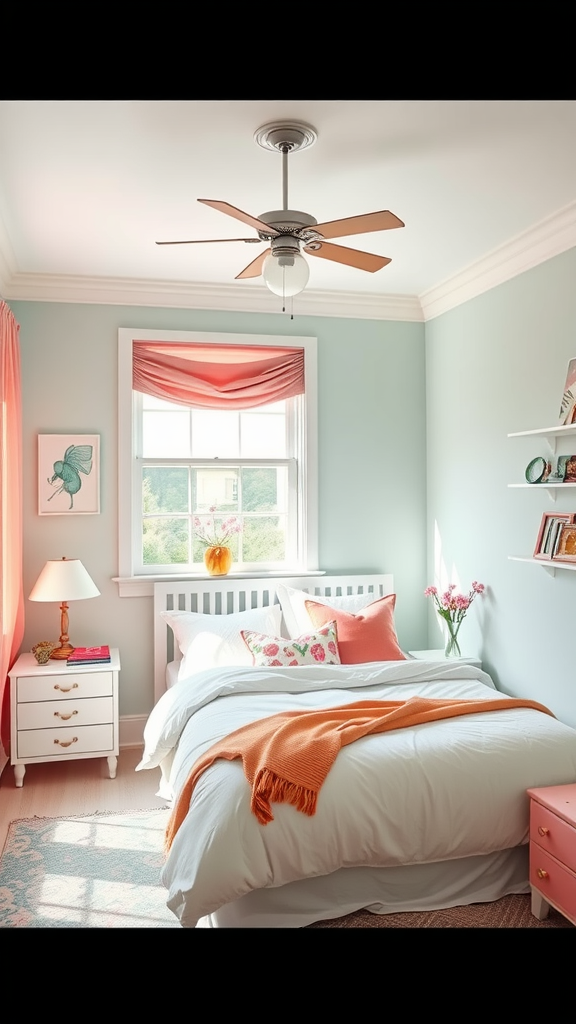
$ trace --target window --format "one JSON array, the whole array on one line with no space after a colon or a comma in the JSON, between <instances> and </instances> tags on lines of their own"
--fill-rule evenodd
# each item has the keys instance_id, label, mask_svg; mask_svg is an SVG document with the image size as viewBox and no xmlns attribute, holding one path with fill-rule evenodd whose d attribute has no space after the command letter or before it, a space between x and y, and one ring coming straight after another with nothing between
<instances>
[{"instance_id":1,"label":"window","mask_svg":"<svg viewBox=\"0 0 576 1024\"><path fill-rule=\"evenodd\" d=\"M317 567L316 339L304 338L119 330L119 579L121 595L152 593L151 582L155 578L204 574L204 546L195 535L194 520L215 505L219 513L237 515L243 521L243 530L231 539L235 570L259 575L281 571L297 574ZM304 348L305 393L261 406L236 409L195 408L132 390L133 344L138 341L174 346L183 343Z\"/></svg>"}]
</instances>

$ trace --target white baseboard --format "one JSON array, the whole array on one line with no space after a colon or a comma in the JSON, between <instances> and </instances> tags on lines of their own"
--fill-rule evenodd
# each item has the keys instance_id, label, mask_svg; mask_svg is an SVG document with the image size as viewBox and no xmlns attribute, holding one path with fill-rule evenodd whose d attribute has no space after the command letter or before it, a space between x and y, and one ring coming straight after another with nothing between
<instances>
[{"instance_id":1,"label":"white baseboard","mask_svg":"<svg viewBox=\"0 0 576 1024\"><path fill-rule=\"evenodd\" d=\"M149 715L137 715L135 716L121 716L119 723L119 744L121 748L132 747L142 747L144 742L143 737L144 726Z\"/></svg>"}]
</instances>

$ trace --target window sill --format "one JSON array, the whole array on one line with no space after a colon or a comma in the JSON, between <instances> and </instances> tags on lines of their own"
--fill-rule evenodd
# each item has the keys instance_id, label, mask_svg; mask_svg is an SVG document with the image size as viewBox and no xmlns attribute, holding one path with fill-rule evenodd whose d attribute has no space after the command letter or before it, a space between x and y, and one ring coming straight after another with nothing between
<instances>
[{"instance_id":1,"label":"window sill","mask_svg":"<svg viewBox=\"0 0 576 1024\"><path fill-rule=\"evenodd\" d=\"M176 583L186 581L215 579L219 577L212 577L205 573L199 574L186 574L182 575L176 574L147 576L147 575L128 577L113 577L112 580L118 584L119 597L152 597L154 592L154 582L172 582ZM225 578L234 580L245 579L263 579L269 577L273 579L288 578L317 577L325 575L325 571L319 570L300 570L296 569L291 571L287 570L281 571L280 570L237 573L228 573Z\"/></svg>"}]
</instances>

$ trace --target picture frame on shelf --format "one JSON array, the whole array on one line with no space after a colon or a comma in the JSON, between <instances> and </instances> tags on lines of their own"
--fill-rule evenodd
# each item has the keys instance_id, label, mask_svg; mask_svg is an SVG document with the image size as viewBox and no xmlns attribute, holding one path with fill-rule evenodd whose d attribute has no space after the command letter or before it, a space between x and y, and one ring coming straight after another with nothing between
<instances>
[{"instance_id":1,"label":"picture frame on shelf","mask_svg":"<svg viewBox=\"0 0 576 1024\"><path fill-rule=\"evenodd\" d=\"M547 512L543 514L533 555L534 559L540 559L550 561L553 559L555 551L557 550L562 527L576 523L576 513Z\"/></svg>"},{"instance_id":2,"label":"picture frame on shelf","mask_svg":"<svg viewBox=\"0 0 576 1024\"><path fill-rule=\"evenodd\" d=\"M559 422L562 426L576 423L576 358L572 358L569 362L561 403L559 415Z\"/></svg>"},{"instance_id":3,"label":"picture frame on shelf","mask_svg":"<svg viewBox=\"0 0 576 1024\"><path fill-rule=\"evenodd\" d=\"M576 562L576 524L564 524L561 528L556 549L552 557L554 560L568 562Z\"/></svg>"},{"instance_id":4,"label":"picture frame on shelf","mask_svg":"<svg viewBox=\"0 0 576 1024\"><path fill-rule=\"evenodd\" d=\"M560 455L557 460L556 473L556 478L561 482L565 482L566 467L567 463L571 456L565 455Z\"/></svg>"},{"instance_id":5,"label":"picture frame on shelf","mask_svg":"<svg viewBox=\"0 0 576 1024\"><path fill-rule=\"evenodd\" d=\"M569 455L565 464L564 481L566 483L576 483L576 455Z\"/></svg>"},{"instance_id":6,"label":"picture frame on shelf","mask_svg":"<svg viewBox=\"0 0 576 1024\"><path fill-rule=\"evenodd\" d=\"M100 434L38 434L38 515L49 515L100 514Z\"/></svg>"}]
</instances>

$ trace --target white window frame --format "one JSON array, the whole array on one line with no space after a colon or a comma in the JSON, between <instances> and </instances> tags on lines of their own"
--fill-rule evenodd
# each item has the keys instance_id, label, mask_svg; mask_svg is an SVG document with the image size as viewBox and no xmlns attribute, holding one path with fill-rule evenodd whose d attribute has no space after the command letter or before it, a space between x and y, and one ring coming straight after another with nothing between
<instances>
[{"instance_id":1,"label":"white window frame","mask_svg":"<svg viewBox=\"0 0 576 1024\"><path fill-rule=\"evenodd\" d=\"M118 443L118 507L119 511L118 552L119 575L114 579L118 583L120 596L152 596L154 582L161 580L192 579L199 577L192 574L136 574L133 555L136 524L134 501L134 433L137 428L134 412L132 381L133 377L133 345L135 341L164 341L174 344L195 342L219 345L253 345L273 347L302 347L305 355L305 427L302 437L296 438L300 476L298 491L298 521L301 526L299 541L300 554L294 565L288 565L281 571L289 575L300 575L318 570L318 476L317 399L317 339L312 337L258 335L120 328L118 332ZM247 577L263 577L266 571L241 574ZM141 518L139 509L138 522L141 530ZM269 575L279 575L277 570Z\"/></svg>"}]
</instances>

